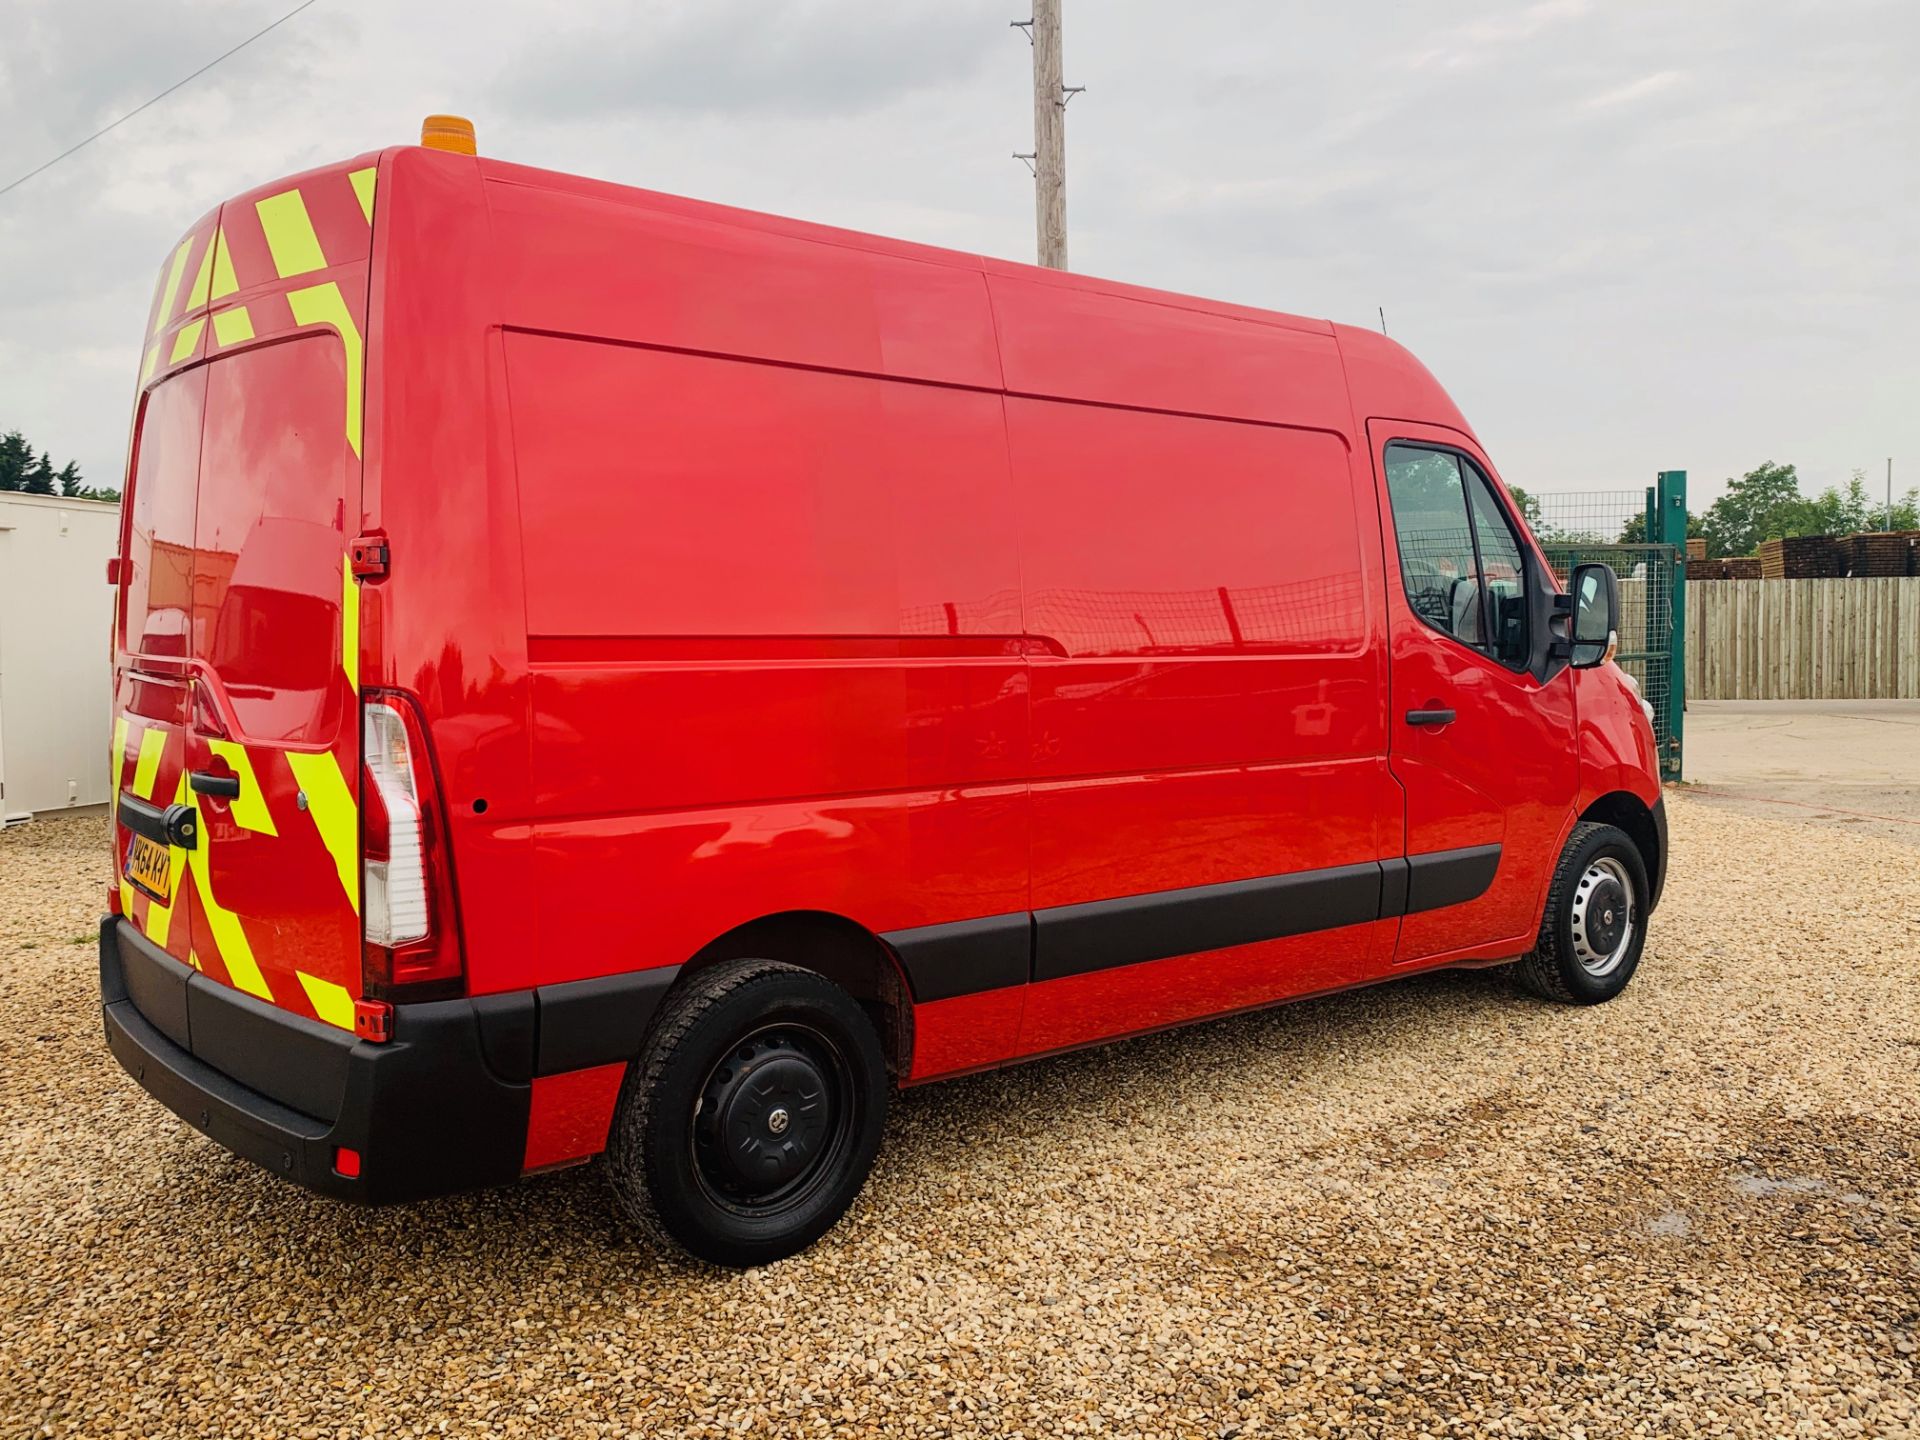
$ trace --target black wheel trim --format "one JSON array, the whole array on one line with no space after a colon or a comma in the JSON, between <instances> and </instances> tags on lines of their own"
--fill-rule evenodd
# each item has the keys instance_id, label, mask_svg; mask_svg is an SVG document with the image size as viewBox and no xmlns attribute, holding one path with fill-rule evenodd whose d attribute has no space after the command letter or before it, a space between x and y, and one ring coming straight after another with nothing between
<instances>
[{"instance_id":1,"label":"black wheel trim","mask_svg":"<svg viewBox=\"0 0 1920 1440\"><path fill-rule=\"evenodd\" d=\"M796 1021L763 1025L732 1042L710 1067L696 1102L689 1133L691 1172L703 1196L715 1206L741 1218L767 1221L802 1209L837 1182L863 1117L845 1049L817 1027ZM755 1074L798 1059L799 1068L786 1070L789 1079L802 1070L818 1077L824 1118L803 1148L809 1153L799 1165L777 1170L774 1184L756 1188L721 1150L731 1124L737 1142L778 1103L757 1103L747 1094Z\"/></svg>"}]
</instances>

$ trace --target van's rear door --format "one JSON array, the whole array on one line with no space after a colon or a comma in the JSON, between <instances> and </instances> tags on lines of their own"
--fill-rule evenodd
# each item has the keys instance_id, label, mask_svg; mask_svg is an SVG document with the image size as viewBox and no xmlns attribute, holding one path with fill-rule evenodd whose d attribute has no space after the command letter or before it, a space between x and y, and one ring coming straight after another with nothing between
<instances>
[{"instance_id":1,"label":"van's rear door","mask_svg":"<svg viewBox=\"0 0 1920 1440\"><path fill-rule=\"evenodd\" d=\"M216 956L228 982L273 1003L351 1029L360 984L359 843L358 582L350 575L349 548L360 511L359 468L344 429L345 357L337 334L318 332L216 356L208 366L194 550L193 660L201 696L189 741L191 802L201 815L199 847L189 854L196 885L195 946L206 965Z\"/></svg>"},{"instance_id":2,"label":"van's rear door","mask_svg":"<svg viewBox=\"0 0 1920 1440\"><path fill-rule=\"evenodd\" d=\"M198 694L191 734L189 791L201 821L199 847L191 853L196 892L193 941L207 972L278 1006L350 1030L361 989L359 595L349 556L361 515L361 416L374 181L373 167L335 166L274 184L226 203L218 222L228 264L216 267L215 292L230 286L226 309L212 312L195 523L191 655Z\"/></svg>"},{"instance_id":3,"label":"van's rear door","mask_svg":"<svg viewBox=\"0 0 1920 1440\"><path fill-rule=\"evenodd\" d=\"M351 1030L361 989L359 591L349 557L361 516L361 420L375 169L372 157L286 179L230 201L191 234L163 268L144 366L123 565L115 738L124 818L116 839L122 909L147 936L208 976L293 1012ZM154 843L139 832L170 805L184 807Z\"/></svg>"}]
</instances>

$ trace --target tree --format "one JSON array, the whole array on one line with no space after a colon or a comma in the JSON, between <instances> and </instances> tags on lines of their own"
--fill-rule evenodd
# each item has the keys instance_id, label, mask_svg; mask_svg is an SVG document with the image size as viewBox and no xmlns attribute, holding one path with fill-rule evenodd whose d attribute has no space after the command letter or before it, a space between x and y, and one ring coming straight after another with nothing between
<instances>
[{"instance_id":1,"label":"tree","mask_svg":"<svg viewBox=\"0 0 1920 1440\"><path fill-rule=\"evenodd\" d=\"M21 432L13 430L0 437L0 491L18 491L23 488L26 473L32 459L32 451Z\"/></svg>"},{"instance_id":2,"label":"tree","mask_svg":"<svg viewBox=\"0 0 1920 1440\"><path fill-rule=\"evenodd\" d=\"M10 491L118 503L121 497L119 490L111 488L97 489L86 485L77 463L70 460L57 471L53 468L49 454L44 450L36 457L30 444L19 430L11 430L0 436L0 492Z\"/></svg>"},{"instance_id":3,"label":"tree","mask_svg":"<svg viewBox=\"0 0 1920 1440\"><path fill-rule=\"evenodd\" d=\"M1831 486L1816 499L1807 503L1804 513L1794 518L1802 528L1788 533L1811 534L1846 534L1881 529L1920 529L1916 514L1920 509L1920 491L1910 490L1889 508L1886 502L1875 503L1868 489L1865 470L1855 469L1844 492Z\"/></svg>"},{"instance_id":4,"label":"tree","mask_svg":"<svg viewBox=\"0 0 1920 1440\"><path fill-rule=\"evenodd\" d=\"M1709 557L1740 556L1752 554L1762 540L1781 535L1807 533L1793 526L1806 517L1795 465L1765 462L1741 478L1728 480L1726 491L1711 505L1700 523L1700 532L1707 539Z\"/></svg>"},{"instance_id":5,"label":"tree","mask_svg":"<svg viewBox=\"0 0 1920 1440\"><path fill-rule=\"evenodd\" d=\"M57 493L55 475L47 452L43 450L37 459L27 470L21 487L26 493L49 495Z\"/></svg>"},{"instance_id":6,"label":"tree","mask_svg":"<svg viewBox=\"0 0 1920 1440\"><path fill-rule=\"evenodd\" d=\"M1529 528L1537 532L1540 531L1542 518L1540 501L1519 486L1509 486L1509 492L1515 505Z\"/></svg>"}]
</instances>

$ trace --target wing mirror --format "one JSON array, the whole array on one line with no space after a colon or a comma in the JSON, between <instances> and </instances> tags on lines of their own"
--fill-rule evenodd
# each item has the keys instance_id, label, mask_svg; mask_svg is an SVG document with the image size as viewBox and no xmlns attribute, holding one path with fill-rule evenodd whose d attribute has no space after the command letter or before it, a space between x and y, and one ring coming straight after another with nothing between
<instances>
[{"instance_id":1,"label":"wing mirror","mask_svg":"<svg viewBox=\"0 0 1920 1440\"><path fill-rule=\"evenodd\" d=\"M1554 657L1568 660L1574 668L1594 668L1612 659L1616 653L1620 603L1617 577L1611 567L1600 562L1576 565L1569 576L1568 594L1556 597L1552 623Z\"/></svg>"}]
</instances>

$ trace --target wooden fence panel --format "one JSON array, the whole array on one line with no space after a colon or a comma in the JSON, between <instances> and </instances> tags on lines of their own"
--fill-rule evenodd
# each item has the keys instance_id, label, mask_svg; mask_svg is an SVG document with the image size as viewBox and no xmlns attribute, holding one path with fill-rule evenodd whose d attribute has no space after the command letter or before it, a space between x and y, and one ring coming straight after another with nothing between
<instances>
[{"instance_id":1,"label":"wooden fence panel","mask_svg":"<svg viewBox=\"0 0 1920 1440\"><path fill-rule=\"evenodd\" d=\"M1687 695L1699 699L1795 699L1920 698L1920 576L1895 578L1734 580L1703 581L1688 584L1685 645Z\"/></svg>"}]
</instances>

